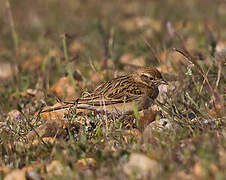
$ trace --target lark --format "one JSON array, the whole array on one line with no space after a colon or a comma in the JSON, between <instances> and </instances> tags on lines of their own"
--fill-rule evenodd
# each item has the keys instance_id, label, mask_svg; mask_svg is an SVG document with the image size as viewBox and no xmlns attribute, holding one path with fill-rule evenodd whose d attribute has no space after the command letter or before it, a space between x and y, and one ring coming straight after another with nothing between
<instances>
[{"instance_id":1,"label":"lark","mask_svg":"<svg viewBox=\"0 0 226 180\"><path fill-rule=\"evenodd\" d=\"M73 102L68 102L68 104L76 104L76 109L87 109L93 111L99 112L118 113L129 113L134 111L134 105L139 109L137 110L147 109L152 104L154 99L156 99L159 93L158 86L162 84L168 84L163 78L160 72L156 68L152 67L145 67L141 68L130 74L118 77L106 82L101 84L95 89L90 93L84 93L82 97ZM66 106L62 108L67 108L67 104Z\"/></svg>"}]
</instances>

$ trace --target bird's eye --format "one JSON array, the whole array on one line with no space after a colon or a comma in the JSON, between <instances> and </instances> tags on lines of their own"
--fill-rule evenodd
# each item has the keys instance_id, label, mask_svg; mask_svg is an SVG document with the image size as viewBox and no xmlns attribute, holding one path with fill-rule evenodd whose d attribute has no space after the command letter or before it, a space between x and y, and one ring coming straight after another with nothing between
<instances>
[{"instance_id":1,"label":"bird's eye","mask_svg":"<svg viewBox=\"0 0 226 180\"><path fill-rule=\"evenodd\" d=\"M143 82L147 82L148 84L149 80L149 77L146 75L141 75L141 79Z\"/></svg>"},{"instance_id":2,"label":"bird's eye","mask_svg":"<svg viewBox=\"0 0 226 180\"><path fill-rule=\"evenodd\" d=\"M154 80L154 78L152 77L148 78L151 80Z\"/></svg>"}]
</instances>

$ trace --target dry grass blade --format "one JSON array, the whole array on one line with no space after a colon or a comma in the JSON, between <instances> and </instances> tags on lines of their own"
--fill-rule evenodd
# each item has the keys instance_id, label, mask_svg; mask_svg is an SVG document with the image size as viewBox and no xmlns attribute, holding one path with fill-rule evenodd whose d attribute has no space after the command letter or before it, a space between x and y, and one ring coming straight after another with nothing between
<instances>
[{"instance_id":1,"label":"dry grass blade","mask_svg":"<svg viewBox=\"0 0 226 180\"><path fill-rule=\"evenodd\" d=\"M213 87L211 86L207 77L205 73L201 67L197 62L197 58L196 58L190 54L185 45L185 43L183 39L178 32L175 31L176 35L180 41L182 46L182 50L180 50L176 48L173 49L181 54L189 60L189 62L193 63L203 77L207 83L213 95L215 94Z\"/></svg>"},{"instance_id":2,"label":"dry grass blade","mask_svg":"<svg viewBox=\"0 0 226 180\"><path fill-rule=\"evenodd\" d=\"M218 62L218 71L217 78L216 82L215 89L216 90L219 84L221 76L222 70L221 62Z\"/></svg>"},{"instance_id":3,"label":"dry grass blade","mask_svg":"<svg viewBox=\"0 0 226 180\"><path fill-rule=\"evenodd\" d=\"M67 105L63 106L62 104L62 106L50 108L46 110L41 111L41 113L51 112L64 109L72 108L74 105L70 105L70 106Z\"/></svg>"},{"instance_id":4,"label":"dry grass blade","mask_svg":"<svg viewBox=\"0 0 226 180\"><path fill-rule=\"evenodd\" d=\"M175 48L173 49L183 55L190 62L194 64L194 65L198 70L198 71L202 76L206 82L211 92L213 99L213 105L216 112L218 112L219 111L217 107L216 106L217 104L221 104L222 107L224 107L224 103L223 99L218 92L217 88L212 87L206 74L201 67L197 62L198 59L196 57L192 56L189 52L186 47L183 39L178 32L175 31L176 35L180 41L182 46L182 50ZM221 71L221 66L222 65L218 64L218 69L219 67L217 80L216 85L216 87L217 87L218 82L219 83Z\"/></svg>"},{"instance_id":5,"label":"dry grass blade","mask_svg":"<svg viewBox=\"0 0 226 180\"><path fill-rule=\"evenodd\" d=\"M19 42L18 37L18 35L15 28L15 25L12 13L11 6L9 0L7 0L6 3L6 8L9 18L9 22L11 27L13 42L14 40L15 51L16 57L18 54L18 42L19 44L18 40Z\"/></svg>"},{"instance_id":6,"label":"dry grass blade","mask_svg":"<svg viewBox=\"0 0 226 180\"><path fill-rule=\"evenodd\" d=\"M44 140L43 141L42 137L40 137L38 133L34 127L30 122L30 121L27 117L22 110L22 109L18 104L18 110L23 116L26 120L26 122L28 125L37 136L39 141L47 147L48 147L48 143L47 145ZM36 122L39 117L42 109L40 109L37 116L36 115L36 120L35 120Z\"/></svg>"},{"instance_id":7,"label":"dry grass blade","mask_svg":"<svg viewBox=\"0 0 226 180\"><path fill-rule=\"evenodd\" d=\"M156 60L160 63L160 60L156 53L154 49L148 41L144 38L144 40L145 44L149 47Z\"/></svg>"},{"instance_id":8,"label":"dry grass blade","mask_svg":"<svg viewBox=\"0 0 226 180\"><path fill-rule=\"evenodd\" d=\"M212 49L211 55L213 56L216 50L217 41L218 41L216 36L210 26L206 23L205 24L205 31L210 41L210 42Z\"/></svg>"}]
</instances>

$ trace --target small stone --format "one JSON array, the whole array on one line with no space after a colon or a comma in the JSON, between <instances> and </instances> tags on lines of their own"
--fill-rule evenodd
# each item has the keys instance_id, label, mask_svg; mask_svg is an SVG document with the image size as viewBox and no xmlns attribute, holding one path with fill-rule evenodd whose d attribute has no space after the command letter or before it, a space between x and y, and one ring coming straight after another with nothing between
<instances>
[{"instance_id":1,"label":"small stone","mask_svg":"<svg viewBox=\"0 0 226 180\"><path fill-rule=\"evenodd\" d=\"M125 173L129 176L133 174L137 176L134 176L138 179L144 178L148 177L150 179L155 178L162 173L162 166L157 161L153 160L142 154L138 153L132 153L130 157L128 163L124 164L123 169Z\"/></svg>"},{"instance_id":2,"label":"small stone","mask_svg":"<svg viewBox=\"0 0 226 180\"><path fill-rule=\"evenodd\" d=\"M0 80L12 79L10 78L14 77L12 76L18 72L16 68L9 63L0 62Z\"/></svg>"},{"instance_id":3,"label":"small stone","mask_svg":"<svg viewBox=\"0 0 226 180\"><path fill-rule=\"evenodd\" d=\"M173 128L172 124L170 120L166 118L162 118L153 122L149 125L151 129L156 130L163 131L161 130L167 129L169 130Z\"/></svg>"},{"instance_id":4,"label":"small stone","mask_svg":"<svg viewBox=\"0 0 226 180\"><path fill-rule=\"evenodd\" d=\"M163 103L164 97L168 91L168 85L161 84L158 88L159 90L159 94L157 98L161 103L162 101Z\"/></svg>"},{"instance_id":5,"label":"small stone","mask_svg":"<svg viewBox=\"0 0 226 180\"><path fill-rule=\"evenodd\" d=\"M150 142L153 138L153 134L155 134L155 132L168 133L172 131L175 131L179 130L180 126L166 118L161 118L163 119L157 120L151 123L144 129L141 140L140 142L142 143L146 143Z\"/></svg>"},{"instance_id":6,"label":"small stone","mask_svg":"<svg viewBox=\"0 0 226 180\"><path fill-rule=\"evenodd\" d=\"M26 174L26 179L33 180L41 180L41 178L40 174L39 174L34 171L27 171Z\"/></svg>"},{"instance_id":7,"label":"small stone","mask_svg":"<svg viewBox=\"0 0 226 180\"><path fill-rule=\"evenodd\" d=\"M226 41L221 41L217 43L216 48L215 57L219 58L226 57Z\"/></svg>"}]
</instances>

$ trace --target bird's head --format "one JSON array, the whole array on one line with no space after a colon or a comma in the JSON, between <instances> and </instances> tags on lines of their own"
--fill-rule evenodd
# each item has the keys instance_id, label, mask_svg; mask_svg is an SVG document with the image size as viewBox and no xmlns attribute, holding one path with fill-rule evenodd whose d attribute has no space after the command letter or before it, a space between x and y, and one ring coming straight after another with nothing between
<instances>
[{"instance_id":1,"label":"bird's head","mask_svg":"<svg viewBox=\"0 0 226 180\"><path fill-rule=\"evenodd\" d=\"M136 82L142 83L150 87L151 86L155 86L157 87L162 84L166 84L166 85L168 84L163 78L161 74L156 68L150 67L147 67L139 69L133 73L133 77Z\"/></svg>"}]
</instances>

